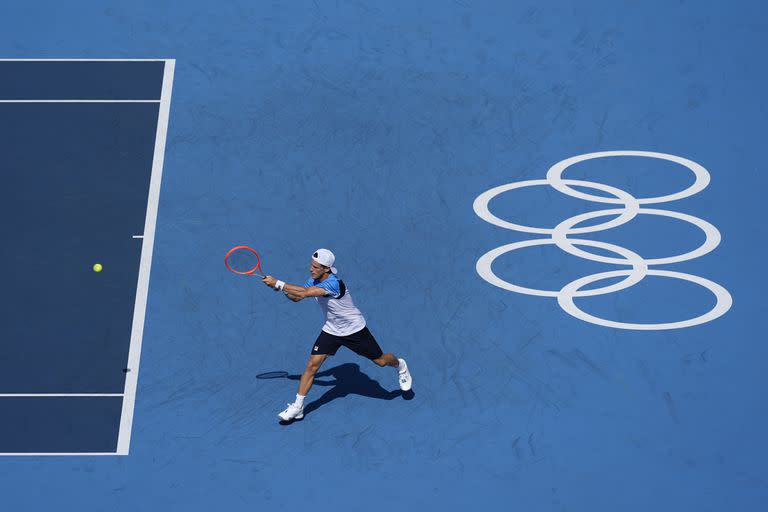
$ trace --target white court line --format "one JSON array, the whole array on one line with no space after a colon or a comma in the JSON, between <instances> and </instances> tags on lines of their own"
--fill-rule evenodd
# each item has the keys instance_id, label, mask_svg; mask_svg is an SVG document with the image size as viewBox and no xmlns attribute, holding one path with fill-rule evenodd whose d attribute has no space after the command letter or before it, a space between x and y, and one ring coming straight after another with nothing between
<instances>
[{"instance_id":1,"label":"white court line","mask_svg":"<svg viewBox=\"0 0 768 512\"><path fill-rule=\"evenodd\" d=\"M127 367L131 370L126 376L120 426L117 447L117 455L128 455L129 451L136 394L142 340L145 318L154 240L159 201L163 165L175 64L175 59L167 59L165 63L161 97L158 116L155 147L145 223L137 289Z\"/></svg>"},{"instance_id":2,"label":"white court line","mask_svg":"<svg viewBox=\"0 0 768 512\"><path fill-rule=\"evenodd\" d=\"M144 235L133 235L132 238L135 239L143 239L144 237Z\"/></svg>"},{"instance_id":3,"label":"white court line","mask_svg":"<svg viewBox=\"0 0 768 512\"><path fill-rule=\"evenodd\" d=\"M122 397L123 393L0 393L0 397Z\"/></svg>"},{"instance_id":4,"label":"white court line","mask_svg":"<svg viewBox=\"0 0 768 512\"><path fill-rule=\"evenodd\" d=\"M65 99L43 100L28 99L18 100L4 100L0 99L0 103L11 103L15 104L20 103L24 104L25 103L159 103L161 100L117 100L113 99L97 100L75 99Z\"/></svg>"}]
</instances>

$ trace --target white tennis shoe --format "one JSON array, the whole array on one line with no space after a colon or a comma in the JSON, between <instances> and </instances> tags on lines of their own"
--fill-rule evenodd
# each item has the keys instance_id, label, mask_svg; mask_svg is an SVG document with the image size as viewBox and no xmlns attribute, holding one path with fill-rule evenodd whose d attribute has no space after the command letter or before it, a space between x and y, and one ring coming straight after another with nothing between
<instances>
[{"instance_id":1,"label":"white tennis shoe","mask_svg":"<svg viewBox=\"0 0 768 512\"><path fill-rule=\"evenodd\" d=\"M278 414L279 418L284 421L290 421L296 419L301 420L304 416L303 411L303 407L297 407L294 403L290 403L285 410Z\"/></svg>"},{"instance_id":2,"label":"white tennis shoe","mask_svg":"<svg viewBox=\"0 0 768 512\"><path fill-rule=\"evenodd\" d=\"M402 368L398 370L398 377L400 389L403 391L407 391L411 390L412 386L412 378L409 371L405 359L398 359L399 363Z\"/></svg>"}]
</instances>

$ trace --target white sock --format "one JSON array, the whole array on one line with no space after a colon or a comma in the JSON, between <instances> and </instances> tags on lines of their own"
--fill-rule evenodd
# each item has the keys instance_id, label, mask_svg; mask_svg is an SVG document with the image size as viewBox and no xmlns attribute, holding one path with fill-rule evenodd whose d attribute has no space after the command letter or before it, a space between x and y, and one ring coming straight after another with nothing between
<instances>
[{"instance_id":1,"label":"white sock","mask_svg":"<svg viewBox=\"0 0 768 512\"><path fill-rule=\"evenodd\" d=\"M300 408L303 407L305 397L307 396L298 394L297 393L295 403L293 404Z\"/></svg>"},{"instance_id":2,"label":"white sock","mask_svg":"<svg viewBox=\"0 0 768 512\"><path fill-rule=\"evenodd\" d=\"M399 372L401 372L405 370L407 368L404 360L402 359L398 359L399 363L397 368Z\"/></svg>"}]
</instances>

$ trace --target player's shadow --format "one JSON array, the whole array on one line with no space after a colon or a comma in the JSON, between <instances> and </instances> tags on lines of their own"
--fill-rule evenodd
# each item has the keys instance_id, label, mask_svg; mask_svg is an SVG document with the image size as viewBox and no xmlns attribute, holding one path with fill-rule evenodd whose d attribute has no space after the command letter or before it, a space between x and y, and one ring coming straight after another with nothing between
<instances>
[{"instance_id":1,"label":"player's shadow","mask_svg":"<svg viewBox=\"0 0 768 512\"><path fill-rule=\"evenodd\" d=\"M352 394L384 400L391 400L401 396L408 401L414 397L413 390L406 393L400 390L387 391L377 382L361 371L359 365L352 363L345 363L338 366L317 373L314 382L314 386L330 387L330 389L317 399L307 404L304 409L305 416L332 401ZM300 381L301 375L288 375L287 379ZM323 377L332 377L336 380L322 380ZM392 380L396 382L395 375Z\"/></svg>"}]
</instances>

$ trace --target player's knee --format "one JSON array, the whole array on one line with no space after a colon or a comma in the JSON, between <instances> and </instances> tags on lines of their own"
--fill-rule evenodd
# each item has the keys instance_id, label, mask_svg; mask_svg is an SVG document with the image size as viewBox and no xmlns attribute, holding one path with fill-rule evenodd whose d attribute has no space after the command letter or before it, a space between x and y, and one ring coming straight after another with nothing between
<instances>
[{"instance_id":1,"label":"player's knee","mask_svg":"<svg viewBox=\"0 0 768 512\"><path fill-rule=\"evenodd\" d=\"M305 373L311 374L312 375L316 374L320 367L320 364L309 361L305 369Z\"/></svg>"}]
</instances>

